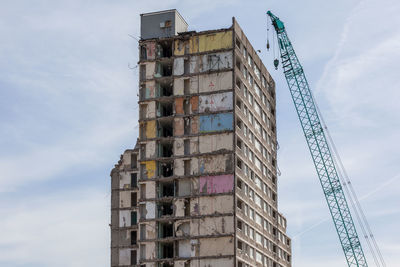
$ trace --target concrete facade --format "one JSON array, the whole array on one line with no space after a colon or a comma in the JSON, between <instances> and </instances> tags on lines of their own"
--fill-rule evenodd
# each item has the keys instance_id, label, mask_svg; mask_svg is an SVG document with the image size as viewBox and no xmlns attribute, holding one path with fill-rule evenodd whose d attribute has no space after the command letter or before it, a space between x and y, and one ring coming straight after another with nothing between
<instances>
[{"instance_id":1,"label":"concrete facade","mask_svg":"<svg viewBox=\"0 0 400 267\"><path fill-rule=\"evenodd\" d=\"M139 83L140 90L139 109L139 138L134 150L126 150L112 172L111 266L137 266L155 267L168 266L196 267L221 266L266 266L270 267L291 266L291 243L286 234L286 219L278 212L277 187L275 110L275 85L270 75L234 18L231 28L201 32L188 32L169 37L146 39L140 40ZM129 178L133 172L137 175L137 184L131 185ZM133 158L137 160L135 168L131 168ZM136 243L132 245L132 237L137 237Z\"/></svg>"}]
</instances>

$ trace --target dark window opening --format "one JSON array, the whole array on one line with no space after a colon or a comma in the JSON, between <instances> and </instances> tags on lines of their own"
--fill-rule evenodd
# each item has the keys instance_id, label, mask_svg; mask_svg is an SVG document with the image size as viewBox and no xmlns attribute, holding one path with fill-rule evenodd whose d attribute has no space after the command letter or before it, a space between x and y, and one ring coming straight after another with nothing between
<instances>
[{"instance_id":1,"label":"dark window opening","mask_svg":"<svg viewBox=\"0 0 400 267\"><path fill-rule=\"evenodd\" d=\"M131 195L131 207L136 207L137 205L137 194L136 192L132 192Z\"/></svg>"},{"instance_id":2,"label":"dark window opening","mask_svg":"<svg viewBox=\"0 0 400 267\"><path fill-rule=\"evenodd\" d=\"M242 187L242 182L239 178L237 181L237 187L241 189Z\"/></svg>"},{"instance_id":3,"label":"dark window opening","mask_svg":"<svg viewBox=\"0 0 400 267\"><path fill-rule=\"evenodd\" d=\"M242 221L238 220L237 221L237 228L240 230L242 230Z\"/></svg>"},{"instance_id":4,"label":"dark window opening","mask_svg":"<svg viewBox=\"0 0 400 267\"><path fill-rule=\"evenodd\" d=\"M158 82L156 83L156 87L158 91L158 95L161 96L169 96L173 95L173 85L171 81L167 81L165 82Z\"/></svg>"},{"instance_id":5,"label":"dark window opening","mask_svg":"<svg viewBox=\"0 0 400 267\"><path fill-rule=\"evenodd\" d=\"M140 75L140 81L145 81L146 79L146 65L140 65L140 71L139 69L140 74L139 77Z\"/></svg>"},{"instance_id":6,"label":"dark window opening","mask_svg":"<svg viewBox=\"0 0 400 267\"><path fill-rule=\"evenodd\" d=\"M132 265L136 265L137 263L137 250L131 250L131 257L130 264Z\"/></svg>"},{"instance_id":7,"label":"dark window opening","mask_svg":"<svg viewBox=\"0 0 400 267\"><path fill-rule=\"evenodd\" d=\"M240 241L238 241L237 244L237 248L240 250L244 249L243 248L243 243Z\"/></svg>"},{"instance_id":8,"label":"dark window opening","mask_svg":"<svg viewBox=\"0 0 400 267\"><path fill-rule=\"evenodd\" d=\"M237 147L240 149L242 149L242 141L238 138L237 137L237 141L236 144L237 142Z\"/></svg>"},{"instance_id":9,"label":"dark window opening","mask_svg":"<svg viewBox=\"0 0 400 267\"><path fill-rule=\"evenodd\" d=\"M157 113L158 116L160 117L164 117L173 115L173 103L163 102L159 102L157 106L158 106Z\"/></svg>"},{"instance_id":10,"label":"dark window opening","mask_svg":"<svg viewBox=\"0 0 400 267\"><path fill-rule=\"evenodd\" d=\"M189 99L185 99L183 103L184 113L185 115L189 115L190 113L190 103Z\"/></svg>"},{"instance_id":11,"label":"dark window opening","mask_svg":"<svg viewBox=\"0 0 400 267\"><path fill-rule=\"evenodd\" d=\"M166 182L164 183L159 183L159 197L170 197L175 195L175 189L174 182Z\"/></svg>"},{"instance_id":12,"label":"dark window opening","mask_svg":"<svg viewBox=\"0 0 400 267\"><path fill-rule=\"evenodd\" d=\"M241 89L241 83L240 79L236 79L236 86L239 88L237 89Z\"/></svg>"},{"instance_id":13,"label":"dark window opening","mask_svg":"<svg viewBox=\"0 0 400 267\"><path fill-rule=\"evenodd\" d=\"M190 94L190 79L184 79L184 94L186 95Z\"/></svg>"},{"instance_id":14,"label":"dark window opening","mask_svg":"<svg viewBox=\"0 0 400 267\"><path fill-rule=\"evenodd\" d=\"M190 139L185 139L184 142L184 155L190 155Z\"/></svg>"},{"instance_id":15,"label":"dark window opening","mask_svg":"<svg viewBox=\"0 0 400 267\"><path fill-rule=\"evenodd\" d=\"M141 45L140 48L140 59L142 60L146 60L147 58L147 54L146 45Z\"/></svg>"},{"instance_id":16,"label":"dark window opening","mask_svg":"<svg viewBox=\"0 0 400 267\"><path fill-rule=\"evenodd\" d=\"M238 119L237 118L236 124L239 129L243 128L242 127L242 121Z\"/></svg>"},{"instance_id":17,"label":"dark window opening","mask_svg":"<svg viewBox=\"0 0 400 267\"><path fill-rule=\"evenodd\" d=\"M137 213L136 211L132 211L131 214L131 225L137 225Z\"/></svg>"},{"instance_id":18,"label":"dark window opening","mask_svg":"<svg viewBox=\"0 0 400 267\"><path fill-rule=\"evenodd\" d=\"M158 156L161 157L171 157L173 154L173 144L171 143L159 143L158 146Z\"/></svg>"},{"instance_id":19,"label":"dark window opening","mask_svg":"<svg viewBox=\"0 0 400 267\"><path fill-rule=\"evenodd\" d=\"M184 212L184 216L190 216L190 198L186 198L188 199L185 199Z\"/></svg>"},{"instance_id":20,"label":"dark window opening","mask_svg":"<svg viewBox=\"0 0 400 267\"><path fill-rule=\"evenodd\" d=\"M172 41L162 41L157 43L157 56L158 58L167 57L171 57L172 55Z\"/></svg>"},{"instance_id":21,"label":"dark window opening","mask_svg":"<svg viewBox=\"0 0 400 267\"><path fill-rule=\"evenodd\" d=\"M157 62L156 67L156 71L154 75L157 78L171 76L172 74L172 63L168 61L164 62Z\"/></svg>"},{"instance_id":22,"label":"dark window opening","mask_svg":"<svg viewBox=\"0 0 400 267\"><path fill-rule=\"evenodd\" d=\"M131 173L131 187L133 188L137 188L137 173Z\"/></svg>"},{"instance_id":23,"label":"dark window opening","mask_svg":"<svg viewBox=\"0 0 400 267\"><path fill-rule=\"evenodd\" d=\"M158 175L164 177L169 177L173 175L173 162L159 162L158 167Z\"/></svg>"},{"instance_id":24,"label":"dark window opening","mask_svg":"<svg viewBox=\"0 0 400 267\"><path fill-rule=\"evenodd\" d=\"M172 137L173 135L173 125L172 120L170 121L165 121L163 120L158 122L158 137Z\"/></svg>"},{"instance_id":25,"label":"dark window opening","mask_svg":"<svg viewBox=\"0 0 400 267\"><path fill-rule=\"evenodd\" d=\"M157 205L158 207L158 217L168 216L172 216L173 214L173 206L172 202L162 202Z\"/></svg>"},{"instance_id":26,"label":"dark window opening","mask_svg":"<svg viewBox=\"0 0 400 267\"><path fill-rule=\"evenodd\" d=\"M236 101L236 105L240 110L242 106L242 103L238 98Z\"/></svg>"},{"instance_id":27,"label":"dark window opening","mask_svg":"<svg viewBox=\"0 0 400 267\"><path fill-rule=\"evenodd\" d=\"M191 119L189 118L185 118L184 121L184 135L189 135L191 132Z\"/></svg>"},{"instance_id":28,"label":"dark window opening","mask_svg":"<svg viewBox=\"0 0 400 267\"><path fill-rule=\"evenodd\" d=\"M184 160L184 175L186 176L191 175L191 160Z\"/></svg>"},{"instance_id":29,"label":"dark window opening","mask_svg":"<svg viewBox=\"0 0 400 267\"><path fill-rule=\"evenodd\" d=\"M241 62L238 60L236 60L236 67L239 69L237 70L241 70Z\"/></svg>"},{"instance_id":30,"label":"dark window opening","mask_svg":"<svg viewBox=\"0 0 400 267\"><path fill-rule=\"evenodd\" d=\"M159 258L162 259L169 258L173 258L174 256L174 243L170 242L168 243L159 243Z\"/></svg>"},{"instance_id":31,"label":"dark window opening","mask_svg":"<svg viewBox=\"0 0 400 267\"><path fill-rule=\"evenodd\" d=\"M241 200L237 200L237 208L242 209L242 201Z\"/></svg>"},{"instance_id":32,"label":"dark window opening","mask_svg":"<svg viewBox=\"0 0 400 267\"><path fill-rule=\"evenodd\" d=\"M169 222L165 223L159 223L158 228L158 238L164 238L173 237L173 224L172 222Z\"/></svg>"},{"instance_id":33,"label":"dark window opening","mask_svg":"<svg viewBox=\"0 0 400 267\"><path fill-rule=\"evenodd\" d=\"M137 243L137 231L131 231L130 233L131 245L136 245Z\"/></svg>"}]
</instances>

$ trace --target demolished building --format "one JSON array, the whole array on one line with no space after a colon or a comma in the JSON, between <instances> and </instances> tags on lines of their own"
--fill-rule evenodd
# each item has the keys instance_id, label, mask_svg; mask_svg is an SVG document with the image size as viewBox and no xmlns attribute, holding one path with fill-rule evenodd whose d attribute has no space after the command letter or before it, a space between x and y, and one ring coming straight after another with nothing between
<instances>
[{"instance_id":1,"label":"demolished building","mask_svg":"<svg viewBox=\"0 0 400 267\"><path fill-rule=\"evenodd\" d=\"M125 151L111 173L112 198L111 205L111 266L179 266L183 267L228 266L266 266L270 267L291 266L291 243L286 234L286 219L278 210L276 153L275 84L266 68L234 18L230 28L199 32L187 31L187 24L176 10L141 14L141 39L139 43L139 136L135 149Z\"/></svg>"}]
</instances>

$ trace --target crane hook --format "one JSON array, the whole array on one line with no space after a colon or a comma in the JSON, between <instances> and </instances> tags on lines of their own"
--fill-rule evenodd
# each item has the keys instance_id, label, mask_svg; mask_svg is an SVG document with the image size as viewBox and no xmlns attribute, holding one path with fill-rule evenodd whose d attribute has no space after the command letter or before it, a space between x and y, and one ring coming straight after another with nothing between
<instances>
[{"instance_id":1,"label":"crane hook","mask_svg":"<svg viewBox=\"0 0 400 267\"><path fill-rule=\"evenodd\" d=\"M276 71L278 69L279 61L280 60L276 59L274 60L274 64Z\"/></svg>"},{"instance_id":2,"label":"crane hook","mask_svg":"<svg viewBox=\"0 0 400 267\"><path fill-rule=\"evenodd\" d=\"M267 40L267 44L266 47L268 51L270 48L269 40Z\"/></svg>"}]
</instances>

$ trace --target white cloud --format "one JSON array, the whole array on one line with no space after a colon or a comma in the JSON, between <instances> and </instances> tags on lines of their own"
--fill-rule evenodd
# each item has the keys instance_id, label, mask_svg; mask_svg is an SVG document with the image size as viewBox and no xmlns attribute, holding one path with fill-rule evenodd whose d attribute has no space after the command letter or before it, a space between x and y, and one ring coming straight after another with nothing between
<instances>
[{"instance_id":1,"label":"white cloud","mask_svg":"<svg viewBox=\"0 0 400 267\"><path fill-rule=\"evenodd\" d=\"M87 190L81 190L74 192L51 193L44 196L30 196L22 197L11 205L1 207L0 212L1 217L0 224L2 231L0 242L0 265L5 266L23 265L36 266L108 266L109 260L109 246L110 242L109 233L109 196L102 192Z\"/></svg>"}]
</instances>

